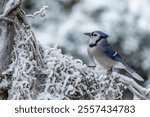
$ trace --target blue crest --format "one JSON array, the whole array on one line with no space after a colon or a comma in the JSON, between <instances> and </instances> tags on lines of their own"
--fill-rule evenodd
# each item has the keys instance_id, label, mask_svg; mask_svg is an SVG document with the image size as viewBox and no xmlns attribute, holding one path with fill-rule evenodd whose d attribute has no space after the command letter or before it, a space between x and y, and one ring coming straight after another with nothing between
<instances>
[{"instance_id":1,"label":"blue crest","mask_svg":"<svg viewBox=\"0 0 150 117\"><path fill-rule=\"evenodd\" d=\"M100 34L101 38L105 38L110 37L108 35L101 31L93 31L96 33Z\"/></svg>"}]
</instances>

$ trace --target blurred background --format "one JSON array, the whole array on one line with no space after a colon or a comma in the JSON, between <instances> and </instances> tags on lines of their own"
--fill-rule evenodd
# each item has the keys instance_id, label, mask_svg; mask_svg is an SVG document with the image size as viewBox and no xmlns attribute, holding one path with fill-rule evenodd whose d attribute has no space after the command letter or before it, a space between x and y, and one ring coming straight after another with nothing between
<instances>
[{"instance_id":1,"label":"blurred background","mask_svg":"<svg viewBox=\"0 0 150 117\"><path fill-rule=\"evenodd\" d=\"M44 17L37 16L35 19L28 18L29 22L31 23L36 36L39 41L44 45L50 46L52 44L57 44L59 48L61 48L63 53L74 57L83 60L83 62L87 64L91 64L91 61L88 56L87 51L88 41L87 37L82 33L91 31L100 30L104 32L110 36L108 40L112 45L118 51L125 61L135 69L145 80L145 82L141 84L146 87L150 87L150 1L148 0L88 0L40 0L42 1L36 0L23 0L23 8L27 14L32 14L41 8L45 5L49 7L47 10L46 16Z\"/></svg>"}]
</instances>

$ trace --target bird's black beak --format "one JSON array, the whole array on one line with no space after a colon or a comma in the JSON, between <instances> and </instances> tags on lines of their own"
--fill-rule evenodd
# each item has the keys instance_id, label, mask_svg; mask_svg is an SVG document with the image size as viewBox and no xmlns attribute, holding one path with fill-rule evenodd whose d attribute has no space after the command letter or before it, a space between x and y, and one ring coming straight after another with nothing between
<instances>
[{"instance_id":1,"label":"bird's black beak","mask_svg":"<svg viewBox=\"0 0 150 117\"><path fill-rule=\"evenodd\" d=\"M84 33L84 35L91 36L91 33Z\"/></svg>"}]
</instances>

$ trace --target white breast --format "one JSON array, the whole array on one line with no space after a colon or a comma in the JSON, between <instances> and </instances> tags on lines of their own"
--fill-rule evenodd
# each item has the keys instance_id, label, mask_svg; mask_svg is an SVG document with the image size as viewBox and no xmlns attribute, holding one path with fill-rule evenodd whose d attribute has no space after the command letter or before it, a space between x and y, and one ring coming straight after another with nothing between
<instances>
[{"instance_id":1,"label":"white breast","mask_svg":"<svg viewBox=\"0 0 150 117\"><path fill-rule=\"evenodd\" d=\"M96 46L97 47L95 47L90 48L89 46L88 51L89 55L92 59L95 64L101 66L106 69L109 69L118 62L114 61L108 57L108 56L104 54L102 49L101 48Z\"/></svg>"}]
</instances>

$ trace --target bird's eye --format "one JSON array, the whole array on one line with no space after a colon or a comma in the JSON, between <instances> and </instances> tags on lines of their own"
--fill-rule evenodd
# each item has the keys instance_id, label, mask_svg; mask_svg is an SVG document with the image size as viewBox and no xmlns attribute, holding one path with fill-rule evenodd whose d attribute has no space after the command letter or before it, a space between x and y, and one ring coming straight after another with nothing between
<instances>
[{"instance_id":1,"label":"bird's eye","mask_svg":"<svg viewBox=\"0 0 150 117\"><path fill-rule=\"evenodd\" d=\"M97 35L98 34L94 34L92 35L96 37Z\"/></svg>"},{"instance_id":2,"label":"bird's eye","mask_svg":"<svg viewBox=\"0 0 150 117\"><path fill-rule=\"evenodd\" d=\"M98 35L94 33L91 35L96 37Z\"/></svg>"}]
</instances>

